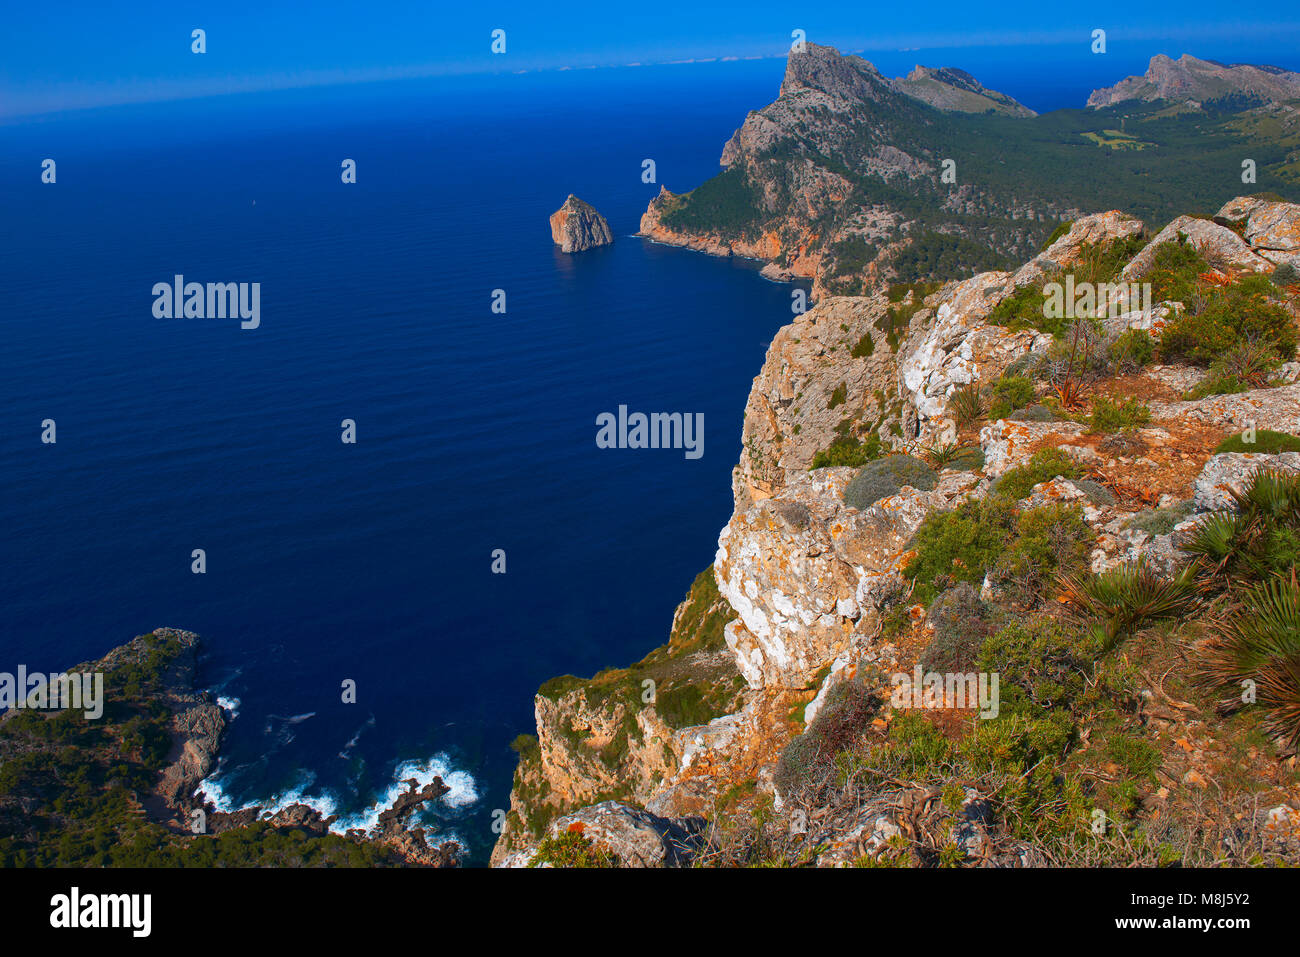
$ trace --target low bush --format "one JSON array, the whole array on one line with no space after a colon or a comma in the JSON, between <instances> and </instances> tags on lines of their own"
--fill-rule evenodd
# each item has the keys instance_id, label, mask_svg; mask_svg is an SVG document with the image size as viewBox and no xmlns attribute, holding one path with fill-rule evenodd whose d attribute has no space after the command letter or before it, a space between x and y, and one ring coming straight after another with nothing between
<instances>
[{"instance_id":1,"label":"low bush","mask_svg":"<svg viewBox=\"0 0 1300 957\"><path fill-rule=\"evenodd\" d=\"M994 420L1006 418L1011 412L1029 405L1035 397L1034 383L1025 375L1004 375L993 383L992 389L993 399L989 412L989 419Z\"/></svg>"},{"instance_id":2,"label":"low bush","mask_svg":"<svg viewBox=\"0 0 1300 957\"><path fill-rule=\"evenodd\" d=\"M819 776L829 770L837 754L855 745L878 712L881 703L874 689L861 677L839 681L830 688L813 721L803 733L789 742L779 757L773 781L779 792L787 797L816 782Z\"/></svg>"},{"instance_id":3,"label":"low bush","mask_svg":"<svg viewBox=\"0 0 1300 957\"><path fill-rule=\"evenodd\" d=\"M1283 361L1288 361L1295 356L1297 344L1295 324L1286 308L1270 300L1273 289L1268 279L1254 275L1227 287L1206 287L1188 308L1168 323L1162 332L1159 348L1164 362L1183 361L1207 366L1243 343L1250 342L1268 350Z\"/></svg>"},{"instance_id":4,"label":"low bush","mask_svg":"<svg viewBox=\"0 0 1300 957\"><path fill-rule=\"evenodd\" d=\"M932 490L936 484L936 473L928 464L912 456L899 454L886 457L867 463L844 490L843 497L846 504L864 510L881 499L898 493L903 487L908 486L925 491Z\"/></svg>"},{"instance_id":5,"label":"low bush","mask_svg":"<svg viewBox=\"0 0 1300 957\"><path fill-rule=\"evenodd\" d=\"M1046 405L1034 404L1012 412L1005 417L1009 420L1020 421L1051 422L1056 420L1056 416Z\"/></svg>"},{"instance_id":6,"label":"low bush","mask_svg":"<svg viewBox=\"0 0 1300 957\"><path fill-rule=\"evenodd\" d=\"M1072 480L1079 478L1082 472L1077 462L1069 454L1055 448L1036 451L1025 464L1007 471L995 481L990 492L1017 501L1027 497L1034 486L1050 479L1060 477Z\"/></svg>"},{"instance_id":7,"label":"low bush","mask_svg":"<svg viewBox=\"0 0 1300 957\"><path fill-rule=\"evenodd\" d=\"M1019 512L1013 500L995 494L983 500L968 502L953 510L933 513L924 520L909 545L916 552L903 571L905 576L914 580L914 597L927 602L954 583L965 582L979 586L987 574L991 583L1012 599L1027 604L1040 600L1040 593L1056 574L1079 570L1093 537L1077 508L1057 504Z\"/></svg>"},{"instance_id":8,"label":"low bush","mask_svg":"<svg viewBox=\"0 0 1300 957\"><path fill-rule=\"evenodd\" d=\"M1151 420L1150 412L1146 404L1137 399L1129 398L1118 402L1106 396L1099 396L1093 401L1091 412L1088 420L1089 434L1109 434L1124 430L1130 430L1146 424Z\"/></svg>"},{"instance_id":9,"label":"low bush","mask_svg":"<svg viewBox=\"0 0 1300 957\"><path fill-rule=\"evenodd\" d=\"M880 457L882 449L879 433L871 432L864 441L853 435L842 435L833 440L830 446L816 453L809 469L815 469L832 466L859 467Z\"/></svg>"},{"instance_id":10,"label":"low bush","mask_svg":"<svg viewBox=\"0 0 1300 957\"><path fill-rule=\"evenodd\" d=\"M919 662L926 671L946 673L967 672L973 669L985 640L990 635L989 610L970 583L962 582L938 595L927 611L927 618L934 631L934 637L919 658Z\"/></svg>"},{"instance_id":11,"label":"low bush","mask_svg":"<svg viewBox=\"0 0 1300 957\"><path fill-rule=\"evenodd\" d=\"M1255 430L1253 442L1247 442L1245 434L1235 434L1224 439L1215 449L1215 454L1228 453L1245 453L1276 454L1280 452L1300 452L1300 436L1263 429Z\"/></svg>"}]
</instances>

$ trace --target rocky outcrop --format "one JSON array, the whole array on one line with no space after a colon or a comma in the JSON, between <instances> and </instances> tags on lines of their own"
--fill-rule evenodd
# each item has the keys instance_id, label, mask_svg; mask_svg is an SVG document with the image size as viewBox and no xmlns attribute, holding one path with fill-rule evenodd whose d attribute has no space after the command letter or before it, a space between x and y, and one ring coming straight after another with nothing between
<instances>
[{"instance_id":1,"label":"rocky outcrop","mask_svg":"<svg viewBox=\"0 0 1300 957\"><path fill-rule=\"evenodd\" d=\"M677 866L688 864L699 845L704 822L701 818L673 820L618 802L606 801L558 818L548 827L548 836L553 838L566 833L577 834L617 860L618 866L634 868ZM508 868L535 866L550 867L550 862L534 861L537 848L530 848L502 857L496 866Z\"/></svg>"},{"instance_id":2,"label":"rocky outcrop","mask_svg":"<svg viewBox=\"0 0 1300 957\"><path fill-rule=\"evenodd\" d=\"M1012 285L1017 288L1043 281L1050 275L1080 262L1086 248L1141 235L1144 229L1142 221L1118 209L1081 217L1071 222L1066 232L1055 240L1044 250L1015 271L1011 279Z\"/></svg>"},{"instance_id":3,"label":"rocky outcrop","mask_svg":"<svg viewBox=\"0 0 1300 957\"><path fill-rule=\"evenodd\" d=\"M675 193L663 188L642 217L640 233L651 239L719 255L740 255L769 261L769 276L814 278L813 298L854 288L866 290L891 273L890 261L926 230L916 227L913 204L859 203L860 194L873 192L880 183L913 196L919 204L988 219L982 242L997 233L1000 247L1024 251L1031 233L1040 241L1049 221L1078 214L1078 210L1049 201L1035 203L939 181L947 146L939 134L935 108L963 112L998 111L1026 115L1029 111L959 70L918 68L908 78L892 81L859 56L843 56L831 47L811 43L790 55L776 101L749 114L724 147L720 161L725 168L726 222L695 212L694 193ZM863 262L862 247L872 254Z\"/></svg>"},{"instance_id":4,"label":"rocky outcrop","mask_svg":"<svg viewBox=\"0 0 1300 957\"><path fill-rule=\"evenodd\" d=\"M156 793L166 806L182 814L197 805L192 796L199 784L214 767L225 725L224 716L209 694L194 688L199 636L192 632L169 628L158 628L151 634L160 641L175 641L181 650L174 658L164 681L163 702L171 712L172 744L165 767L156 788ZM144 653L146 638L142 637L108 654L96 667L106 671L119 667L132 656Z\"/></svg>"},{"instance_id":5,"label":"rocky outcrop","mask_svg":"<svg viewBox=\"0 0 1300 957\"><path fill-rule=\"evenodd\" d=\"M1159 231L1146 247L1121 271L1120 280L1127 281L1139 278L1147 273L1153 264L1157 248L1164 243L1178 241L1181 235L1203 255L1207 262L1219 269L1237 272L1254 273L1270 271L1274 265L1252 248L1250 244L1234 231L1210 220L1187 216L1180 216Z\"/></svg>"},{"instance_id":6,"label":"rocky outcrop","mask_svg":"<svg viewBox=\"0 0 1300 957\"><path fill-rule=\"evenodd\" d=\"M613 243L613 236L605 218L590 205L570 193L565 202L549 219L553 242L560 246L563 253L574 253Z\"/></svg>"},{"instance_id":7,"label":"rocky outcrop","mask_svg":"<svg viewBox=\"0 0 1300 957\"><path fill-rule=\"evenodd\" d=\"M1290 264L1293 268L1300 269L1300 206L1290 203L1265 200L1249 197L1240 197L1226 203L1218 212L1219 217L1229 221L1242 223L1243 237L1257 254L1275 265Z\"/></svg>"},{"instance_id":8,"label":"rocky outcrop","mask_svg":"<svg viewBox=\"0 0 1300 957\"><path fill-rule=\"evenodd\" d=\"M1282 101L1300 97L1300 74L1274 67L1243 64L1226 65L1185 54L1176 60L1164 54L1153 56L1144 76L1131 76L1112 86L1092 91L1086 105L1095 108L1110 106L1129 101L1148 101L1163 100L1179 103L1188 102L1198 105L1235 94L1267 101Z\"/></svg>"}]
</instances>

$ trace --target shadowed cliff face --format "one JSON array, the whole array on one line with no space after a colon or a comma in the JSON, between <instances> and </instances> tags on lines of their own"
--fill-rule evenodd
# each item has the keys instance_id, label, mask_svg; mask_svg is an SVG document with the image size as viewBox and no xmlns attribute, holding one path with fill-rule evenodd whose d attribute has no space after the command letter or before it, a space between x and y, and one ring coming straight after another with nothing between
<instances>
[{"instance_id":1,"label":"shadowed cliff face","mask_svg":"<svg viewBox=\"0 0 1300 957\"><path fill-rule=\"evenodd\" d=\"M748 398L732 515L720 533L716 557L677 612L670 643L631 668L549 682L536 697L537 737L523 741L509 818L492 860L499 867L555 862L558 847L585 843L627 866L675 866L691 860L733 862L736 821L758 808L778 816L782 860L836 866L863 859L890 860L908 833L914 862L933 862L940 844L968 864L1060 863L1058 846L1015 830L1000 798L975 785L952 797L948 814L935 810L942 783L897 775L848 799L833 774L814 796L791 783L790 766L801 742L825 738L850 693L890 698L885 675L910 671L938 627L914 594L945 583L916 579L919 531L938 517L957 513L1012 516L994 557L1021 549L1019 520L1056 522L1048 537L1073 535L1067 558L1079 572L1101 573L1135 561L1169 575L1186 565L1185 534L1213 510L1226 507L1260 466L1300 473L1298 453L1215 453L1220 441L1247 428L1300 431L1300 363L1289 361L1262 387L1199 398L1189 392L1210 375L1204 364L1109 361L1089 378L1091 413L1064 409L1053 397L1053 368L1068 337L1007 320L1007 307L1069 274L1157 281L1171 252L1195 257L1185 269L1201 297L1211 289L1249 288L1300 331L1300 287L1257 281L1300 255L1300 205L1242 197L1226 203L1215 220L1182 217L1155 232L1117 210L1079 218L1039 254L1011 271L984 272L962 282L914 286L864 297L829 297L777 333ZM1061 615L1051 580L1004 560L982 571L954 563L952 575L970 575L982 603L1013 622ZM988 396L1010 369L1031 391L1019 399L1047 415L959 413L957 395L973 387ZM1098 324L1108 344L1133 329L1158 338L1196 303L1161 301ZM918 732L891 702L835 747L889 747L895 726ZM909 454L928 480L882 486L864 499L856 489L890 451ZM1145 413L1131 425L1097 425L1096 410L1137 395ZM1281 807L1279 821L1300 820L1300 783L1253 795ZM832 88L875 87L870 72L834 68L811 75ZM1166 758L1178 781L1198 781L1206 768L1175 747ZM933 718L951 735L983 733L968 710ZM1257 789L1273 779L1269 757L1259 757ZM656 701L636 693L648 677L660 684ZM971 448L962 458L937 454L958 443ZM1156 653L1137 641L1127 654Z\"/></svg>"}]
</instances>

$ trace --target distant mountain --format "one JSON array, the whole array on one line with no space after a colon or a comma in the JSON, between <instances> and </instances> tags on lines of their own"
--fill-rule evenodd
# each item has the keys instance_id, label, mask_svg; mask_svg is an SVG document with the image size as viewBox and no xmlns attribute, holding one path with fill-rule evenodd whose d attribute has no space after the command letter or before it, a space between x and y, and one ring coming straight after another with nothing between
<instances>
[{"instance_id":1,"label":"distant mountain","mask_svg":"<svg viewBox=\"0 0 1300 957\"><path fill-rule=\"evenodd\" d=\"M1097 210L1123 209L1152 222L1166 222L1185 208L1211 213L1241 188L1242 140L1258 145L1258 190L1294 197L1300 190L1300 111L1289 105L1234 101L1225 116L1175 110L1138 101L1090 111L1081 108L1036 115L960 70L918 68L903 79L889 79L867 60L812 43L789 55L777 100L749 114L721 151L722 173L684 193L663 188L642 216L640 233L648 238L720 255L737 255L769 261L764 273L773 278L813 278L814 296L863 294L886 280L951 279L1031 258L1060 223ZM1255 68L1260 75L1279 82L1287 76Z\"/></svg>"},{"instance_id":2,"label":"distant mountain","mask_svg":"<svg viewBox=\"0 0 1300 957\"><path fill-rule=\"evenodd\" d=\"M891 84L895 90L942 110L975 113L993 112L1022 117L1030 117L1038 114L1007 95L984 87L975 77L965 71L951 67L933 68L917 65L907 77L893 80Z\"/></svg>"},{"instance_id":3,"label":"distant mountain","mask_svg":"<svg viewBox=\"0 0 1300 957\"><path fill-rule=\"evenodd\" d=\"M1096 108L1132 101L1152 102L1158 100L1181 103L1190 102L1198 105L1233 97L1264 103L1300 98L1300 73L1292 72L1274 66L1241 64L1226 65L1185 54L1176 60L1162 54L1152 57L1146 75L1129 77L1113 86L1096 90L1088 97L1087 106Z\"/></svg>"}]
</instances>

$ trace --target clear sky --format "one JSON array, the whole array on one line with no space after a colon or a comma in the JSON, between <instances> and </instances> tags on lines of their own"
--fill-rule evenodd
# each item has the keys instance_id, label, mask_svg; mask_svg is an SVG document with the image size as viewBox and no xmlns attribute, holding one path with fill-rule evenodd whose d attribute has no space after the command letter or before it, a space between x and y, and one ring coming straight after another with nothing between
<instances>
[{"instance_id":1,"label":"clear sky","mask_svg":"<svg viewBox=\"0 0 1300 957\"><path fill-rule=\"evenodd\" d=\"M437 0L317 0L309 3L274 0L144 0L25 3L14 0L0 17L0 117L92 106L242 91L454 73L535 71L590 66L611 67L707 58L785 56L793 29L803 29L810 40L861 51L966 47L1018 47L1030 44L1088 43L1093 28L1106 29L1110 48L1208 56L1225 49L1238 60L1276 62L1280 51L1300 49L1300 8L1286 4L1230 4L1215 0L1144 3L1107 1L1064 5L1022 0L984 4L939 2L773 2L685 3L660 0L577 0L444 3ZM191 53L191 30L206 30L207 53ZM506 54L491 53L491 31L506 30Z\"/></svg>"}]
</instances>

